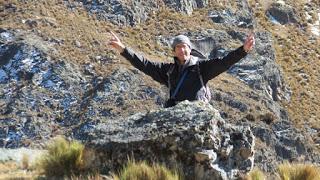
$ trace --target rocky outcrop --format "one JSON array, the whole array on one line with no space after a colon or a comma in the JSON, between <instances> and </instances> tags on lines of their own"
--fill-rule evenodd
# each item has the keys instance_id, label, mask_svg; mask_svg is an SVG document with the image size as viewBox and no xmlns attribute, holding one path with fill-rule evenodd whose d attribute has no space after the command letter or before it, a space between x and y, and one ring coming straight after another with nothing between
<instances>
[{"instance_id":1,"label":"rocky outcrop","mask_svg":"<svg viewBox=\"0 0 320 180\"><path fill-rule=\"evenodd\" d=\"M255 162L261 170L268 172L272 172L276 171L277 166L278 162L288 161L291 162L297 162L304 163L308 162L315 163L319 163L320 161L319 155L313 149L308 136L304 136L301 130L299 130L289 121L278 121L270 124L264 123L260 123L258 126L257 123L244 123L251 127L254 135L261 142L256 146Z\"/></svg>"},{"instance_id":2,"label":"rocky outcrop","mask_svg":"<svg viewBox=\"0 0 320 180\"><path fill-rule=\"evenodd\" d=\"M98 75L87 65L80 66L65 61L53 59L43 50L22 40L18 40L18 32L2 30L0 42L0 55L1 59L0 72L0 127L0 147L15 148L23 146L41 146L42 143L55 134L68 134L64 128L69 128L72 126L80 126L85 128L105 119L110 119L134 113L133 103L142 99L145 101L153 101L153 104L162 104L165 94L145 84L141 72L124 68L120 68L107 77L102 77ZM36 44L44 44L46 42L40 41ZM127 114L120 109L126 109Z\"/></svg>"},{"instance_id":3,"label":"rocky outcrop","mask_svg":"<svg viewBox=\"0 0 320 180\"><path fill-rule=\"evenodd\" d=\"M96 15L99 19L109 21L117 25L128 25L132 26L138 23L145 21L148 17L150 12L155 11L159 8L159 4L155 1L124 1L118 0L104 1L94 0L92 1L82 0L77 1L81 3L87 8L87 10L91 13ZM71 3L70 2L69 6L80 6L82 5Z\"/></svg>"},{"instance_id":4,"label":"rocky outcrop","mask_svg":"<svg viewBox=\"0 0 320 180\"><path fill-rule=\"evenodd\" d=\"M198 102L192 103L185 101L172 108L158 110L147 113L140 113L124 119L119 119L95 125L97 126L84 134L80 129L81 137L85 138L90 147L94 147L100 155L100 160L104 165L103 169L106 170L121 168L124 163L128 160L128 156L138 160L147 160L151 161L162 162L171 167L181 164L186 179L233 179L251 170L253 166L254 156L254 137L249 127L243 126L235 126L227 123L220 117L219 112L210 105L202 102Z\"/></svg>"},{"instance_id":5,"label":"rocky outcrop","mask_svg":"<svg viewBox=\"0 0 320 180\"><path fill-rule=\"evenodd\" d=\"M287 4L286 5L284 1L280 1L273 3L266 12L266 14L272 22L283 24L293 23L297 23L298 21L297 13L296 13L294 8Z\"/></svg>"},{"instance_id":6,"label":"rocky outcrop","mask_svg":"<svg viewBox=\"0 0 320 180\"><path fill-rule=\"evenodd\" d=\"M222 24L225 26L238 27L245 28L249 28L253 29L255 25L254 17L252 13L252 11L248 3L248 1L244 0L238 0L233 3L236 3L236 7L231 8L227 6L226 8L218 10L219 9L214 10L210 10L209 13L208 17L211 18L214 23L217 23Z\"/></svg>"},{"instance_id":7,"label":"rocky outcrop","mask_svg":"<svg viewBox=\"0 0 320 180\"><path fill-rule=\"evenodd\" d=\"M192 13L194 9L206 7L208 4L208 0L164 0L164 3L169 7L173 9L174 9L179 12L183 12L189 15L192 14Z\"/></svg>"},{"instance_id":8,"label":"rocky outcrop","mask_svg":"<svg viewBox=\"0 0 320 180\"><path fill-rule=\"evenodd\" d=\"M93 148L100 154L97 158L97 162L101 163L99 166L105 171L121 168L124 163L128 160L128 156L137 160L143 160L161 162L170 167L175 167L180 165L187 179L213 179L233 179L249 171L253 165L258 167L266 172L275 172L279 162L285 161L304 162L310 162L315 163L320 162L319 157L307 138L288 121L269 121L267 116L263 121L253 121L249 118L240 120L234 123L230 124L220 117L220 113L210 105L202 102L196 102L192 103L185 101L172 108L165 109L161 109L147 113L139 113L127 118L122 118L98 124L84 132L82 129L75 129L75 134L88 144L88 147ZM117 158L117 162L112 160Z\"/></svg>"},{"instance_id":9,"label":"rocky outcrop","mask_svg":"<svg viewBox=\"0 0 320 180\"><path fill-rule=\"evenodd\" d=\"M279 67L275 61L275 51L272 44L272 37L270 33L266 32L255 32L256 41L255 50L229 70L229 72L245 82L251 87L255 89L264 91L273 101L285 100L288 101L290 100L291 93L288 87L284 84L283 76ZM229 32L229 34L235 38L244 41L246 35L232 31Z\"/></svg>"},{"instance_id":10,"label":"rocky outcrop","mask_svg":"<svg viewBox=\"0 0 320 180\"><path fill-rule=\"evenodd\" d=\"M133 26L142 22L146 21L149 17L150 13L158 11L160 6L166 6L171 8L179 12L182 12L187 14L191 14L194 9L206 7L208 4L208 0L174 0L154 1L150 0L144 1L139 1L135 0L127 1L113 0L109 1L89 0L78 0L78 2L82 3L87 9L90 13L97 15L98 19L109 21L117 25L126 25ZM71 7L77 6L81 6L81 4L73 3L69 3L68 6Z\"/></svg>"}]
</instances>

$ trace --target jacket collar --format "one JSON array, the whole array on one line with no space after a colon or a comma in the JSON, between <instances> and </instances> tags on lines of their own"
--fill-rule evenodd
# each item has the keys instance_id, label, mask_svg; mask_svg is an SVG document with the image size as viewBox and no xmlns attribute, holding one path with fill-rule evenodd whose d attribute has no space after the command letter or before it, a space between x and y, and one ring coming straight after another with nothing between
<instances>
[{"instance_id":1,"label":"jacket collar","mask_svg":"<svg viewBox=\"0 0 320 180\"><path fill-rule=\"evenodd\" d=\"M196 65L198 60L198 57L192 56L191 57L191 58L187 60L183 66L186 67L193 66L191 65ZM175 57L174 58L175 64L176 64L180 66L180 64L179 60Z\"/></svg>"},{"instance_id":2,"label":"jacket collar","mask_svg":"<svg viewBox=\"0 0 320 180\"><path fill-rule=\"evenodd\" d=\"M207 59L207 57L201 53L201 52L195 49L191 49L191 57L188 61L187 59L186 63L182 66L187 67L197 64L197 61L200 59ZM174 58L175 64L180 65L180 64L177 58L175 56Z\"/></svg>"}]
</instances>

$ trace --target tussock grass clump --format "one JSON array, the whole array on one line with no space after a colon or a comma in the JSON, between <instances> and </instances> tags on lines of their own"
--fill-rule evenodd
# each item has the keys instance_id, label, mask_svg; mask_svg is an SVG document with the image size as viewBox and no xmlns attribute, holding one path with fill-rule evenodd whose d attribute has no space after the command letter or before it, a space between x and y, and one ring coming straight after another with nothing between
<instances>
[{"instance_id":1,"label":"tussock grass clump","mask_svg":"<svg viewBox=\"0 0 320 180\"><path fill-rule=\"evenodd\" d=\"M85 162L83 158L84 152L85 147L80 142L74 141L69 142L62 137L57 137L49 144L47 148L48 152L41 156L37 165L38 169L47 177L66 177L64 176L70 177L74 175L82 174L85 169Z\"/></svg>"},{"instance_id":2,"label":"tussock grass clump","mask_svg":"<svg viewBox=\"0 0 320 180\"><path fill-rule=\"evenodd\" d=\"M269 125L276 121L276 117L273 113L267 112L265 113L260 115L259 118L259 119Z\"/></svg>"},{"instance_id":3,"label":"tussock grass clump","mask_svg":"<svg viewBox=\"0 0 320 180\"><path fill-rule=\"evenodd\" d=\"M277 170L278 175L281 180L319 180L320 178L320 168L317 167L313 165L303 164L293 164L286 163L279 165Z\"/></svg>"},{"instance_id":4,"label":"tussock grass clump","mask_svg":"<svg viewBox=\"0 0 320 180\"><path fill-rule=\"evenodd\" d=\"M246 177L245 180L266 180L266 177L262 171L257 168L253 169Z\"/></svg>"},{"instance_id":5,"label":"tussock grass clump","mask_svg":"<svg viewBox=\"0 0 320 180\"><path fill-rule=\"evenodd\" d=\"M165 167L161 165L157 164L153 164L152 166L149 165L145 162L141 162L137 163L133 161L129 161L127 165L123 168L119 174L120 175L113 175L114 180L177 180L182 179L178 174L177 172L173 172L169 170Z\"/></svg>"}]
</instances>

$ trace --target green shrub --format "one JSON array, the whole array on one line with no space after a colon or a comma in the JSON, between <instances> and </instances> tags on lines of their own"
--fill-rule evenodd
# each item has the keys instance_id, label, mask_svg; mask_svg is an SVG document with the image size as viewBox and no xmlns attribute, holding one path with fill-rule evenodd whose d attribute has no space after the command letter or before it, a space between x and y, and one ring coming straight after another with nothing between
<instances>
[{"instance_id":1,"label":"green shrub","mask_svg":"<svg viewBox=\"0 0 320 180\"><path fill-rule=\"evenodd\" d=\"M285 163L283 164L278 166L278 175L281 180L319 180L320 178L320 169L317 167L313 165L301 164L293 164Z\"/></svg>"},{"instance_id":2,"label":"green shrub","mask_svg":"<svg viewBox=\"0 0 320 180\"><path fill-rule=\"evenodd\" d=\"M113 174L113 178L116 180L177 180L181 179L177 173L176 172L172 172L165 167L157 164L153 164L152 166L149 165L145 162L136 163L133 161L129 161L128 163L122 170L119 174L119 176Z\"/></svg>"},{"instance_id":3,"label":"green shrub","mask_svg":"<svg viewBox=\"0 0 320 180\"><path fill-rule=\"evenodd\" d=\"M63 177L65 176L70 177L73 175L78 175L83 171L85 166L83 158L84 150L84 145L76 141L69 142L61 137L57 137L49 144L47 148L48 152L41 156L38 162L37 167L42 173L48 177Z\"/></svg>"}]
</instances>

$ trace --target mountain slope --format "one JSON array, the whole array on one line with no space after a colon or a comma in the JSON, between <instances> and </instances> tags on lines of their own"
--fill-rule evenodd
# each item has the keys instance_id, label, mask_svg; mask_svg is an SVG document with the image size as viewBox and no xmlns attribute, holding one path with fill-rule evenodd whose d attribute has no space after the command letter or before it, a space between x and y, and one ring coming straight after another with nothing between
<instances>
[{"instance_id":1,"label":"mountain slope","mask_svg":"<svg viewBox=\"0 0 320 180\"><path fill-rule=\"evenodd\" d=\"M110 29L118 34L126 45L142 53L147 57L156 61L171 61L170 38L181 33L188 35L203 53L216 57L224 55L231 50L240 46L248 33L254 30L257 41L255 50L228 72L209 82L213 96L212 105L219 110L223 118L230 122L237 123L249 122L253 127L260 126L268 130L258 129L254 132L258 139L258 149L260 157L267 158L269 153L281 154L285 151L295 155L302 139L288 135L294 144L280 146L277 152L264 152L268 144L268 139L273 139L264 132L273 131L272 126L291 127L287 122L294 122L298 133L302 133L310 144L314 144L313 149L319 148L320 141L319 110L320 112L319 95L320 37L311 32L311 27L316 27L320 4L316 1L279 1L275 4L271 1L246 0L230 1L197 1L197 3L173 5L175 1L97 1L10 1L1 2L0 21L1 44L0 79L1 131L1 146L12 148L24 146L42 148L45 142L53 136L60 134L81 139L75 131L85 132L97 124L160 108L166 99L166 89L134 68L107 45ZM275 9L288 8L280 12L288 12L292 18L293 23L282 24L267 15L272 6ZM270 171L275 166L263 168ZM281 13L272 15L281 17Z\"/></svg>"}]
</instances>

